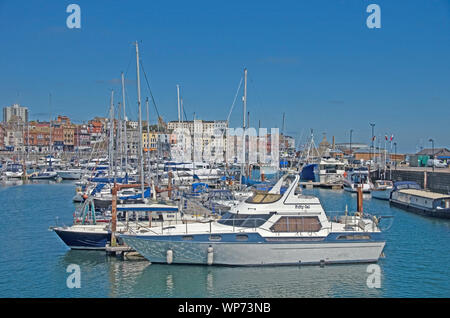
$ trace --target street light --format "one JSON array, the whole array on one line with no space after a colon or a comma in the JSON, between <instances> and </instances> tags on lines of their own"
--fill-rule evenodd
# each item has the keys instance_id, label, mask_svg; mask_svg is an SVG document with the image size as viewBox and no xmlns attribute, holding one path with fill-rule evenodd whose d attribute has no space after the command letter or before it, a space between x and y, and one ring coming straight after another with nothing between
<instances>
[{"instance_id":1,"label":"street light","mask_svg":"<svg viewBox=\"0 0 450 318\"><path fill-rule=\"evenodd\" d=\"M369 123L372 129L372 139L371 148L374 156L374 129L375 123ZM373 159L371 158L370 158L371 160Z\"/></svg>"},{"instance_id":2,"label":"street light","mask_svg":"<svg viewBox=\"0 0 450 318\"><path fill-rule=\"evenodd\" d=\"M397 163L397 156L396 158L397 152L397 144L398 143L394 142L394 159L395 169L396 171Z\"/></svg>"},{"instance_id":3,"label":"street light","mask_svg":"<svg viewBox=\"0 0 450 318\"><path fill-rule=\"evenodd\" d=\"M432 143L432 160L433 158L432 165L432 169L434 173L434 171L435 162L434 159L435 159L434 156L434 140L430 138L429 141L430 142Z\"/></svg>"},{"instance_id":4,"label":"street light","mask_svg":"<svg viewBox=\"0 0 450 318\"><path fill-rule=\"evenodd\" d=\"M350 129L350 156L352 153L352 137L353 129Z\"/></svg>"}]
</instances>

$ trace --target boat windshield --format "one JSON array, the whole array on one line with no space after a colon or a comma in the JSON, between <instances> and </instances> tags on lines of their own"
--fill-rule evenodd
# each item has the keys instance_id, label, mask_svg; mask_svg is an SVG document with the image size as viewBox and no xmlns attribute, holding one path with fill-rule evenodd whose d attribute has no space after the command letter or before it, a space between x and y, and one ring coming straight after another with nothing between
<instances>
[{"instance_id":1,"label":"boat windshield","mask_svg":"<svg viewBox=\"0 0 450 318\"><path fill-rule=\"evenodd\" d=\"M282 194L264 193L256 193L256 194L249 198L244 202L248 203L257 204L272 203L278 201L282 196Z\"/></svg>"},{"instance_id":2,"label":"boat windshield","mask_svg":"<svg viewBox=\"0 0 450 318\"><path fill-rule=\"evenodd\" d=\"M240 227L245 227L249 228L258 227L265 223L271 216L271 214L260 214L254 215L242 214L238 214L226 212L221 218L218 222L219 223L224 225Z\"/></svg>"}]
</instances>

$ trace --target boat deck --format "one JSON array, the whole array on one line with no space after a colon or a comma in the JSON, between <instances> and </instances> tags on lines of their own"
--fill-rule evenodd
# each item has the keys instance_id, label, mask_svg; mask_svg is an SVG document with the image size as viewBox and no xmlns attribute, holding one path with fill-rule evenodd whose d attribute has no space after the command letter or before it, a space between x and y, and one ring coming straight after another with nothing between
<instances>
[{"instance_id":1,"label":"boat deck","mask_svg":"<svg viewBox=\"0 0 450 318\"><path fill-rule=\"evenodd\" d=\"M433 200L438 199L450 198L450 195L447 195L439 193L422 190L412 189L403 189L405 190L400 190L401 192L402 193L420 197L431 199Z\"/></svg>"}]
</instances>

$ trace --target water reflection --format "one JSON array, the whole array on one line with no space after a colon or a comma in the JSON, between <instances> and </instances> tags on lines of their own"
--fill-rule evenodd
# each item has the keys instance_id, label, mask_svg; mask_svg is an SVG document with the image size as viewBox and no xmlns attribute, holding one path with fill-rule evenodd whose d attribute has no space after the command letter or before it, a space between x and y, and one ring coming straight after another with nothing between
<instances>
[{"instance_id":1,"label":"water reflection","mask_svg":"<svg viewBox=\"0 0 450 318\"><path fill-rule=\"evenodd\" d=\"M254 298L285 297L381 297L382 290L376 289L371 289L365 284L370 273L366 273L367 265L337 265L321 267L317 266L307 266L299 267L295 266L275 267L238 267L173 265L151 264L145 261L114 261L109 261L109 269L110 297L250 297Z\"/></svg>"}]
</instances>

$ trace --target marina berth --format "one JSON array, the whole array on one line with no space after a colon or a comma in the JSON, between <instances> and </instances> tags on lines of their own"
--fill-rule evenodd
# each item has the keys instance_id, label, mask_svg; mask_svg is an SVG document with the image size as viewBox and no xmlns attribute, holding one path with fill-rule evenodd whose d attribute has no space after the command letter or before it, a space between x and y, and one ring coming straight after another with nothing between
<instances>
[{"instance_id":1,"label":"marina berth","mask_svg":"<svg viewBox=\"0 0 450 318\"><path fill-rule=\"evenodd\" d=\"M421 215L440 218L450 218L450 195L427 191L420 188L420 186L414 182L405 181L394 183L394 187L391 194L390 203L393 205L401 208Z\"/></svg>"},{"instance_id":2,"label":"marina berth","mask_svg":"<svg viewBox=\"0 0 450 318\"><path fill-rule=\"evenodd\" d=\"M375 218L365 217L360 214L345 216L333 222L328 218L318 198L297 193L300 176L284 175L268 193L258 193L234 206L217 221L200 222L169 227L160 232L135 233L131 231L118 235L126 244L132 247L151 262L162 263L251 266L266 265L288 265L377 262L383 250L385 243ZM289 184L283 195L279 192L283 183Z\"/></svg>"}]
</instances>

